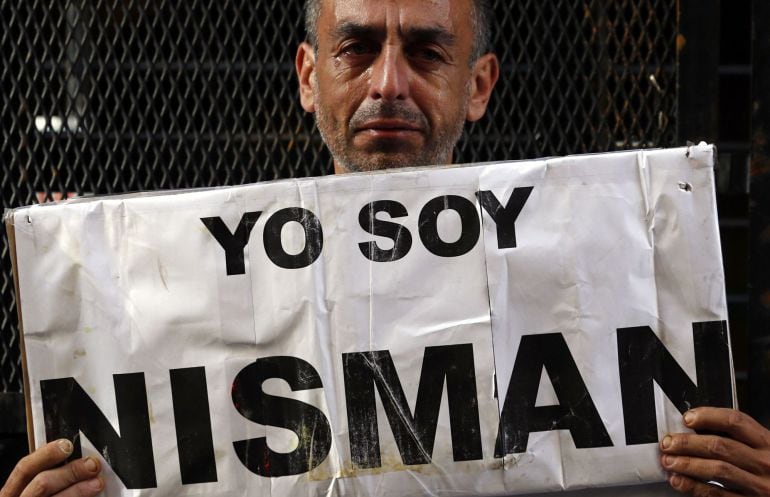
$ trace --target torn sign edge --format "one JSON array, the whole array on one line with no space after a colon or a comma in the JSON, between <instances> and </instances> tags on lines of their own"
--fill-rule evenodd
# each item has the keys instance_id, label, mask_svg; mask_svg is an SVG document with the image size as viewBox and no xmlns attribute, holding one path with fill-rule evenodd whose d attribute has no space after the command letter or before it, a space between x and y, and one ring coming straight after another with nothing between
<instances>
[{"instance_id":1,"label":"torn sign edge","mask_svg":"<svg viewBox=\"0 0 770 497\"><path fill-rule=\"evenodd\" d=\"M662 151L676 151L681 150L694 166L702 162L704 166L714 168L717 163L717 150L715 145L702 141L696 145L688 142L687 146L673 147L663 147L644 149L636 149L540 157L511 160L499 160L470 163L405 167L319 176L313 176L302 178L286 178L262 181L237 185L228 185L192 188L157 190L149 190L75 197L39 204L30 204L4 209L3 218L6 224L14 222L8 219L19 211L31 209L48 208L58 205L75 204L97 202L107 200L121 200L139 198L169 196L199 192L205 192L229 189L234 190L245 188L255 185L264 185L282 182L327 181L337 178L359 176L374 176L378 175L409 172L432 171L470 167L481 167L499 164L514 164L536 161L550 163L555 160L612 155L628 155L643 156L646 162L647 155ZM711 155L711 160L700 159L706 154ZM699 155L697 159L693 154Z\"/></svg>"},{"instance_id":2,"label":"torn sign edge","mask_svg":"<svg viewBox=\"0 0 770 497\"><path fill-rule=\"evenodd\" d=\"M703 141L696 145L688 143L686 157L692 164L693 160L697 165L701 160L695 154L707 154L710 152L710 160L702 159L711 169L712 181L714 195L711 204L712 216L716 223L711 226L714 228L714 234L719 252L719 260L722 266L722 273L724 279L724 255L722 249L722 240L721 231L719 227L719 216L716 199L716 182L714 176L716 171L719 167L718 154L718 150L715 144L710 144ZM738 401L734 361L732 343L732 337L730 329L730 321L729 316L725 321L726 334L728 346L730 352L729 357L731 374L732 392L732 405L734 409L741 409ZM728 308L727 303L726 281L722 288L722 298L725 303L725 307L726 313Z\"/></svg>"},{"instance_id":3,"label":"torn sign edge","mask_svg":"<svg viewBox=\"0 0 770 497\"><path fill-rule=\"evenodd\" d=\"M30 452L35 449L35 438L33 425L31 401L26 349L25 344L25 340L19 282L16 241L15 232L14 213L14 209L6 209L3 214L3 219L6 229L8 239L11 262L13 282L16 299L16 307L18 318L19 347L20 351L22 371L22 386L24 393L24 401L28 444Z\"/></svg>"}]
</instances>

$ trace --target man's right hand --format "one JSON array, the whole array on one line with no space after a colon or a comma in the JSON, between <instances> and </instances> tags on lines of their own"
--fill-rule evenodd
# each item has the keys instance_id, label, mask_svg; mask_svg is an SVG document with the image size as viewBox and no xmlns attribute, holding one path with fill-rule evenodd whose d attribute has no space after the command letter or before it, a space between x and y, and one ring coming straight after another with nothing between
<instances>
[{"instance_id":1,"label":"man's right hand","mask_svg":"<svg viewBox=\"0 0 770 497\"><path fill-rule=\"evenodd\" d=\"M104 481L99 477L100 465L98 460L92 457L80 459L61 465L72 453L74 447L69 440L62 439L47 444L21 459L17 464L0 492L0 497L46 497L56 495L62 497L93 497L104 488Z\"/></svg>"}]
</instances>

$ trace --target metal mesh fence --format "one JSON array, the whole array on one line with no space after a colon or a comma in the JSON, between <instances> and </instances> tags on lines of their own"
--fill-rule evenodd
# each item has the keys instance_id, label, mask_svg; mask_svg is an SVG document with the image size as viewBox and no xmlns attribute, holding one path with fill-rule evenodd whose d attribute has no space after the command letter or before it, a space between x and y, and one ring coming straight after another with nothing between
<instances>
[{"instance_id":1,"label":"metal mesh fence","mask_svg":"<svg viewBox=\"0 0 770 497\"><path fill-rule=\"evenodd\" d=\"M299 107L293 67L294 52L303 35L302 0L74 0L68 1L0 0L0 115L2 134L0 149L2 203L7 208L74 195L101 194L150 189L231 185L270 179L331 173L331 162L309 116ZM676 0L496 0L493 43L502 63L502 75L486 118L468 128L455 154L463 162L514 159L676 144ZM21 392L17 323L8 244L3 237L0 322L0 384L3 392Z\"/></svg>"}]
</instances>

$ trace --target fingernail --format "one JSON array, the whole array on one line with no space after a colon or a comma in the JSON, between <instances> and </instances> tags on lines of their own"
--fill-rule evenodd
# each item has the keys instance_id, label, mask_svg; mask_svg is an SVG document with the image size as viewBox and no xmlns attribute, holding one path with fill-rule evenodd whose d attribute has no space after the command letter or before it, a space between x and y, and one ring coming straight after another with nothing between
<instances>
[{"instance_id":1,"label":"fingernail","mask_svg":"<svg viewBox=\"0 0 770 497\"><path fill-rule=\"evenodd\" d=\"M72 443L68 440L66 439L62 439L57 441L57 443L60 449L65 455L69 455L73 452L74 448Z\"/></svg>"},{"instance_id":2,"label":"fingernail","mask_svg":"<svg viewBox=\"0 0 770 497\"><path fill-rule=\"evenodd\" d=\"M667 435L662 439L661 443L661 447L664 449L668 449L671 447L672 443L672 437L668 435Z\"/></svg>"},{"instance_id":3,"label":"fingernail","mask_svg":"<svg viewBox=\"0 0 770 497\"><path fill-rule=\"evenodd\" d=\"M87 471L91 472L95 472L97 469L97 464L95 460L91 457L89 457L85 459L84 466Z\"/></svg>"},{"instance_id":4,"label":"fingernail","mask_svg":"<svg viewBox=\"0 0 770 497\"><path fill-rule=\"evenodd\" d=\"M103 482L101 478L97 478L90 481L89 480L89 485L93 490L98 491L102 490L103 486L104 486Z\"/></svg>"},{"instance_id":5,"label":"fingernail","mask_svg":"<svg viewBox=\"0 0 770 497\"><path fill-rule=\"evenodd\" d=\"M695 419L695 415L691 412L688 412L684 414L684 422L686 425L690 425L694 420Z\"/></svg>"},{"instance_id":6,"label":"fingernail","mask_svg":"<svg viewBox=\"0 0 770 497\"><path fill-rule=\"evenodd\" d=\"M682 478L677 474L672 474L669 480L669 481L671 485L675 488L677 488L681 486L682 482Z\"/></svg>"},{"instance_id":7,"label":"fingernail","mask_svg":"<svg viewBox=\"0 0 770 497\"><path fill-rule=\"evenodd\" d=\"M668 467L672 466L674 462L675 458L669 455L667 455L663 457L663 464Z\"/></svg>"}]
</instances>

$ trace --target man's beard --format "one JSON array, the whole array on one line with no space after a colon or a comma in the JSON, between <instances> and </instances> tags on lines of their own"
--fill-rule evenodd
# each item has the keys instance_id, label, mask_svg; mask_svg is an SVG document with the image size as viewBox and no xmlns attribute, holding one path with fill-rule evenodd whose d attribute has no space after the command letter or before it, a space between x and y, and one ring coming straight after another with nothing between
<instances>
[{"instance_id":1,"label":"man's beard","mask_svg":"<svg viewBox=\"0 0 770 497\"><path fill-rule=\"evenodd\" d=\"M452 151L462 134L467 103L466 96L460 113L451 126L441 130L434 137L427 117L420 111L401 101L390 101L376 100L367 105L359 107L351 117L347 127L348 133L326 113L323 105L317 106L315 114L316 124L324 142L327 146L336 162L348 172L357 172L393 168L438 165L451 163ZM397 119L414 125L425 133L426 143L418 149L408 149L401 143L384 141L381 147L374 150L355 149L352 144L356 128L374 119ZM314 91L318 103L318 92Z\"/></svg>"}]
</instances>

